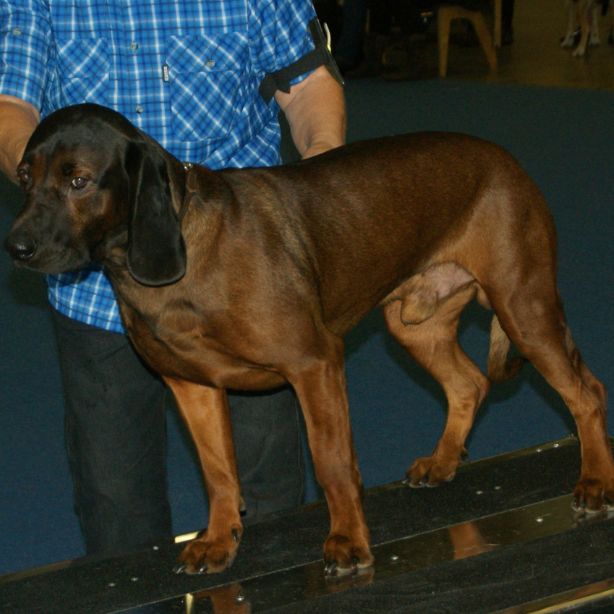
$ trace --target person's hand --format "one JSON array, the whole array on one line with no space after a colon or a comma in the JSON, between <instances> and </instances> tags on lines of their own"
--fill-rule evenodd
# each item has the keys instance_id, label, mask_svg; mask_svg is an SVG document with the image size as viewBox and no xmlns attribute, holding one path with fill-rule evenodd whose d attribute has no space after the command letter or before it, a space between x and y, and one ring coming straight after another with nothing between
<instances>
[{"instance_id":1,"label":"person's hand","mask_svg":"<svg viewBox=\"0 0 614 614\"><path fill-rule=\"evenodd\" d=\"M16 172L17 167L21 160L27 143L39 120L39 113L31 104L10 96L0 95L0 170L12 181L17 183L18 179Z\"/></svg>"}]
</instances>

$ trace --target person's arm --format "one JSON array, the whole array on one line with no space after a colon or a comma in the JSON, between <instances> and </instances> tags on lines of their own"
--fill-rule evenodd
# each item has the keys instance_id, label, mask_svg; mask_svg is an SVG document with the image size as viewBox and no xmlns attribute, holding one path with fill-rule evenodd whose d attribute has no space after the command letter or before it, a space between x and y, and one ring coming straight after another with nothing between
<instances>
[{"instance_id":1,"label":"person's arm","mask_svg":"<svg viewBox=\"0 0 614 614\"><path fill-rule=\"evenodd\" d=\"M16 168L21 160L26 145L39 120L39 114L35 107L28 103L12 96L0 95L0 169L12 182L17 182Z\"/></svg>"},{"instance_id":2,"label":"person's arm","mask_svg":"<svg viewBox=\"0 0 614 614\"><path fill-rule=\"evenodd\" d=\"M295 146L304 159L339 146L345 143L346 120L345 101L342 87L330 74L324 66L321 66L298 84L292 86L289 93L277 91L274 97L287 118Z\"/></svg>"}]
</instances>

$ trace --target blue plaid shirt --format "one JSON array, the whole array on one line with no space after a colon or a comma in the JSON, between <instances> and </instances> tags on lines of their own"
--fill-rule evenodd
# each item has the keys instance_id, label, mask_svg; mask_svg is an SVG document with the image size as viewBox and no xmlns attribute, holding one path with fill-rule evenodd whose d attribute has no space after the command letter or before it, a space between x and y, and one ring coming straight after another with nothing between
<instances>
[{"instance_id":1,"label":"blue plaid shirt","mask_svg":"<svg viewBox=\"0 0 614 614\"><path fill-rule=\"evenodd\" d=\"M0 92L26 100L40 110L42 117L63 106L89 101L116 109L181 160L201 163L213 168L273 165L279 162L279 141L278 108L274 100L266 104L257 91L264 76L288 65L313 49L307 23L316 15L309 0L0 0ZM100 269L92 267L81 271L48 277L50 303L65 316L117 333L124 331L110 283Z\"/></svg>"}]
</instances>

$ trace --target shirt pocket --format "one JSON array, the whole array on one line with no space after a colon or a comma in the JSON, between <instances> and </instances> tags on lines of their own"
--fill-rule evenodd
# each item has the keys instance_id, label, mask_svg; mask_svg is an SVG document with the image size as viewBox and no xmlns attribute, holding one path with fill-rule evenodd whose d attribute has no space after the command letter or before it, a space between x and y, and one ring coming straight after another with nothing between
<instances>
[{"instance_id":1,"label":"shirt pocket","mask_svg":"<svg viewBox=\"0 0 614 614\"><path fill-rule=\"evenodd\" d=\"M76 104L86 102L95 102L103 105L108 103L110 63L107 40L102 38L73 38L58 41L58 73L65 104Z\"/></svg>"},{"instance_id":2,"label":"shirt pocket","mask_svg":"<svg viewBox=\"0 0 614 614\"><path fill-rule=\"evenodd\" d=\"M214 36L202 35L171 37L166 59L169 81L173 137L186 141L204 141L224 138L231 132L237 114L241 112L249 54L246 38L237 32Z\"/></svg>"}]
</instances>

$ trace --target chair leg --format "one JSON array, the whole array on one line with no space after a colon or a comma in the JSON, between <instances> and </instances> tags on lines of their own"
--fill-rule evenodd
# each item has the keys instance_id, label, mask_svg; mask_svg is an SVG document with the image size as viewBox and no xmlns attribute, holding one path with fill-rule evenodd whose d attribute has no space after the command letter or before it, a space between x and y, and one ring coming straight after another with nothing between
<instances>
[{"instance_id":1,"label":"chair leg","mask_svg":"<svg viewBox=\"0 0 614 614\"><path fill-rule=\"evenodd\" d=\"M441 78L445 78L447 73L448 53L449 49L450 24L450 19L444 10L440 9L438 13L437 25L438 29L438 51L439 71L439 75Z\"/></svg>"},{"instance_id":2,"label":"chair leg","mask_svg":"<svg viewBox=\"0 0 614 614\"><path fill-rule=\"evenodd\" d=\"M490 68L493 72L497 70L497 59L493 41L482 13L476 13L471 20L482 48L486 56Z\"/></svg>"}]
</instances>

